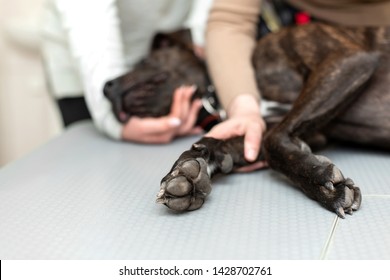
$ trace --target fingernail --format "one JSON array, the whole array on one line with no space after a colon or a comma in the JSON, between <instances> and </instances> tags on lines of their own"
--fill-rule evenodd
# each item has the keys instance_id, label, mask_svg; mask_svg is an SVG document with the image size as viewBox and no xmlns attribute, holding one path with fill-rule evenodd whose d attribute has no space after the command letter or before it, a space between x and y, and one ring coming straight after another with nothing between
<instances>
[{"instance_id":1,"label":"fingernail","mask_svg":"<svg viewBox=\"0 0 390 280\"><path fill-rule=\"evenodd\" d=\"M171 127L176 127L180 126L181 122L181 120L179 118L173 117L169 119L168 122Z\"/></svg>"},{"instance_id":2,"label":"fingernail","mask_svg":"<svg viewBox=\"0 0 390 280\"><path fill-rule=\"evenodd\" d=\"M254 161L256 159L257 155L255 150L253 149L249 149L248 151L247 149L246 156L247 160L252 161Z\"/></svg>"},{"instance_id":3,"label":"fingernail","mask_svg":"<svg viewBox=\"0 0 390 280\"><path fill-rule=\"evenodd\" d=\"M201 100L199 99L195 99L195 101L193 101L194 105L199 108L201 108L203 104Z\"/></svg>"},{"instance_id":4,"label":"fingernail","mask_svg":"<svg viewBox=\"0 0 390 280\"><path fill-rule=\"evenodd\" d=\"M197 90L197 86L196 85L192 85L190 88L192 93L193 93Z\"/></svg>"}]
</instances>

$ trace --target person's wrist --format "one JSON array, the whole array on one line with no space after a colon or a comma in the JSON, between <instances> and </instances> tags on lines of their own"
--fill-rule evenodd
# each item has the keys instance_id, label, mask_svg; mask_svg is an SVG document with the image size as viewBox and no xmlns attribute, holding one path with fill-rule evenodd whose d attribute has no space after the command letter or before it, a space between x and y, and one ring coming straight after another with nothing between
<instances>
[{"instance_id":1,"label":"person's wrist","mask_svg":"<svg viewBox=\"0 0 390 280\"><path fill-rule=\"evenodd\" d=\"M129 138L127 134L127 130L125 129L125 125L123 125L121 131L121 139L124 140L130 140L127 138Z\"/></svg>"},{"instance_id":2,"label":"person's wrist","mask_svg":"<svg viewBox=\"0 0 390 280\"><path fill-rule=\"evenodd\" d=\"M252 114L256 114L260 116L260 104L259 100L252 95L247 94L243 94L234 98L230 103L227 109L227 114L229 118L231 117Z\"/></svg>"}]
</instances>

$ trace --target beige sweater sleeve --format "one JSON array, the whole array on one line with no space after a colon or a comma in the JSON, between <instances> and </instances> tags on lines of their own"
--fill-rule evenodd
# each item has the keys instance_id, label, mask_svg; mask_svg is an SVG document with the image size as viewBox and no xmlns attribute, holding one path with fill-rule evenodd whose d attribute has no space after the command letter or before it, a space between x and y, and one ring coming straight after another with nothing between
<instances>
[{"instance_id":1,"label":"beige sweater sleeve","mask_svg":"<svg viewBox=\"0 0 390 280\"><path fill-rule=\"evenodd\" d=\"M210 12L206 36L206 55L210 74L217 91L222 104L225 109L228 109L230 102L239 95L244 94L249 94L260 100L259 91L256 84L254 71L251 60L253 49L254 51L257 24L260 12L261 0L215 0Z\"/></svg>"}]
</instances>

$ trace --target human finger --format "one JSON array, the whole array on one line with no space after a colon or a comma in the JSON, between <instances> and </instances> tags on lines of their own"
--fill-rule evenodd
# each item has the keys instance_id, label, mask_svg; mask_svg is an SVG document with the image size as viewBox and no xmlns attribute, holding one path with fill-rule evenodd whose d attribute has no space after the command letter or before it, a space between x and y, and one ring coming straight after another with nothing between
<instances>
[{"instance_id":1,"label":"human finger","mask_svg":"<svg viewBox=\"0 0 390 280\"><path fill-rule=\"evenodd\" d=\"M196 127L192 128L189 132L188 135L197 135L203 133L204 131L202 127Z\"/></svg>"},{"instance_id":2,"label":"human finger","mask_svg":"<svg viewBox=\"0 0 390 280\"><path fill-rule=\"evenodd\" d=\"M176 110L177 114L176 116L180 118L182 120L183 124L187 118L192 107L192 98L197 88L195 85L191 85L193 86L181 86L180 89L181 94L181 98L176 101L175 106L181 106L179 107L181 108Z\"/></svg>"},{"instance_id":3,"label":"human finger","mask_svg":"<svg viewBox=\"0 0 390 280\"><path fill-rule=\"evenodd\" d=\"M268 167L268 163L265 161L259 161L254 163L253 163L249 165L238 168L234 170L235 172L244 173L250 172L261 169L266 168Z\"/></svg>"},{"instance_id":4,"label":"human finger","mask_svg":"<svg viewBox=\"0 0 390 280\"><path fill-rule=\"evenodd\" d=\"M234 119L230 119L228 120L221 122L223 123L218 124L211 129L205 136L207 137L211 137L219 139L225 139L241 135L245 134L244 133L244 131L242 127L242 123L238 122L237 123Z\"/></svg>"},{"instance_id":5,"label":"human finger","mask_svg":"<svg viewBox=\"0 0 390 280\"><path fill-rule=\"evenodd\" d=\"M178 133L178 135L182 135L189 134L187 133L193 129L194 127L198 117L199 112L202 106L202 104L201 100L198 99L193 101L189 110L189 111L183 121L185 122L180 126Z\"/></svg>"},{"instance_id":6,"label":"human finger","mask_svg":"<svg viewBox=\"0 0 390 280\"><path fill-rule=\"evenodd\" d=\"M257 123L252 123L247 126L246 131L244 138L244 155L247 161L251 162L255 161L258 156L260 148L262 137L262 131L261 124Z\"/></svg>"},{"instance_id":7,"label":"human finger","mask_svg":"<svg viewBox=\"0 0 390 280\"><path fill-rule=\"evenodd\" d=\"M174 133L172 132L166 132L162 133L148 134L143 136L142 139L135 140L136 142L152 144L165 144L169 143L173 140L174 136Z\"/></svg>"},{"instance_id":8,"label":"human finger","mask_svg":"<svg viewBox=\"0 0 390 280\"><path fill-rule=\"evenodd\" d=\"M181 118L182 112L182 102L184 95L184 93L185 91L183 86L178 87L180 88L176 88L173 94L173 97L171 106L169 116L179 118Z\"/></svg>"},{"instance_id":9,"label":"human finger","mask_svg":"<svg viewBox=\"0 0 390 280\"><path fill-rule=\"evenodd\" d=\"M145 118L133 117L129 120L124 129L131 132L138 133L140 136L150 134L159 134L167 132L174 132L181 124L181 119L174 117L170 117L166 117L154 118Z\"/></svg>"},{"instance_id":10,"label":"human finger","mask_svg":"<svg viewBox=\"0 0 390 280\"><path fill-rule=\"evenodd\" d=\"M197 57L201 59L205 59L205 51L204 47L203 47L199 45L194 45L193 48L194 52Z\"/></svg>"}]
</instances>

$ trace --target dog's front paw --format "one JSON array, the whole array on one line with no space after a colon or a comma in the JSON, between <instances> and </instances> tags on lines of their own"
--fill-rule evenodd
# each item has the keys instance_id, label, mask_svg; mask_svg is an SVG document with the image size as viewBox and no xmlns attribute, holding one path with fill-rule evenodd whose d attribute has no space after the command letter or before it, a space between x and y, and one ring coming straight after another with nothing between
<instances>
[{"instance_id":1,"label":"dog's front paw","mask_svg":"<svg viewBox=\"0 0 390 280\"><path fill-rule=\"evenodd\" d=\"M188 159L177 162L169 174L162 179L159 192L157 196L157 203L165 204L169 208L177 211L196 210L202 206L206 197L211 191L211 185L210 176L207 171L207 164L204 158L199 157L197 158Z\"/></svg>"}]
</instances>

